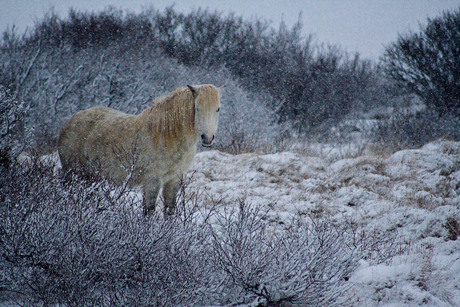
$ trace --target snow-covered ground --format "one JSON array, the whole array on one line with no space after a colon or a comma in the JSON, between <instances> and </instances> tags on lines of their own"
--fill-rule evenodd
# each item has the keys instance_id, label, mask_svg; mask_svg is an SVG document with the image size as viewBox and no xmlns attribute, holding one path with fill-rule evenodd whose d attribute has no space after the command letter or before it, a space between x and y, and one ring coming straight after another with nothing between
<instances>
[{"instance_id":1,"label":"snow-covered ground","mask_svg":"<svg viewBox=\"0 0 460 307\"><path fill-rule=\"evenodd\" d=\"M363 261L350 279L353 286L349 291L347 301L353 305L366 306L408 306L425 304L431 306L460 306L460 238L454 239L459 230L460 214L460 142L436 141L416 150L402 150L391 155L379 154L370 154L348 159L331 159L326 156L314 157L292 152L285 152L263 155L254 153L238 155L232 155L216 151L198 152L189 175L193 177L190 189L200 191L216 199L221 199L225 206L236 206L243 197L247 203L269 208L269 218L275 227L287 227L292 215L318 217L328 217L340 222L354 223L370 235L377 233L381 236L394 239L392 256L384 262Z\"/></svg>"}]
</instances>

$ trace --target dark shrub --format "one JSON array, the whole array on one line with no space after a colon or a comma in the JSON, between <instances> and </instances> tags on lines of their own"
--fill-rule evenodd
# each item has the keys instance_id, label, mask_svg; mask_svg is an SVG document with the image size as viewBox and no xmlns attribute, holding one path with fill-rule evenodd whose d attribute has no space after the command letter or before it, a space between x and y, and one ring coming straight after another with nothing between
<instances>
[{"instance_id":1,"label":"dark shrub","mask_svg":"<svg viewBox=\"0 0 460 307\"><path fill-rule=\"evenodd\" d=\"M409 148L418 148L429 142L442 138L460 141L460 119L452 115L448 114L442 116L430 109L426 109L415 113L401 112L388 119L381 121L373 132L373 140L377 142L382 148L392 151Z\"/></svg>"},{"instance_id":2,"label":"dark shrub","mask_svg":"<svg viewBox=\"0 0 460 307\"><path fill-rule=\"evenodd\" d=\"M417 95L425 102L427 106L434 109L442 116L451 114L460 119L460 17L460 7L459 9L445 12L439 17L428 19L427 25L418 33L411 33L400 36L398 40L387 48L383 60L386 65L386 71L389 77L395 80Z\"/></svg>"}]
</instances>

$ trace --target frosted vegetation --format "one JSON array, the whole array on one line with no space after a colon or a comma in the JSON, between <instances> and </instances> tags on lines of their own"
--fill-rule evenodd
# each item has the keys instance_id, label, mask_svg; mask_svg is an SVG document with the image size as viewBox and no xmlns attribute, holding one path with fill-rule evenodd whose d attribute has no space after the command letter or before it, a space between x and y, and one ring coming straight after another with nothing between
<instances>
[{"instance_id":1,"label":"frosted vegetation","mask_svg":"<svg viewBox=\"0 0 460 307\"><path fill-rule=\"evenodd\" d=\"M291 28L200 9L185 15L171 7L163 11L148 10L136 15L110 9L96 13L71 12L64 19L50 12L27 33L20 34L11 29L4 32L0 47L0 303L28 305L243 305L247 306L421 304L441 306L460 305L460 242L460 174L459 30L460 9L431 20L422 32L403 35L387 49L378 64L341 51L339 47L319 44L311 37L301 37L301 22ZM186 84L211 83L223 88L220 126L215 151L200 152L181 186L177 216L166 219L159 213L147 218L142 215L142 198L135 186L114 187L99 174L62 174L55 152L56 138L61 125L76 111L101 104L132 113L140 113L157 97Z\"/></svg>"}]
</instances>

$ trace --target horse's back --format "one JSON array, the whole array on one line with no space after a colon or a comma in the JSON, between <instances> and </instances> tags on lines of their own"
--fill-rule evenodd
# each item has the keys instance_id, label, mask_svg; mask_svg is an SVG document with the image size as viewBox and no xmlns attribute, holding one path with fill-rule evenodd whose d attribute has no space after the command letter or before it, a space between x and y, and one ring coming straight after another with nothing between
<instances>
[{"instance_id":1,"label":"horse's back","mask_svg":"<svg viewBox=\"0 0 460 307\"><path fill-rule=\"evenodd\" d=\"M73 115L69 121L73 121L82 124L86 125L90 128L95 126L94 125L103 121L105 122L109 122L119 118L126 118L132 116L123 112L107 107L102 106L98 106L92 108L80 111Z\"/></svg>"},{"instance_id":2,"label":"horse's back","mask_svg":"<svg viewBox=\"0 0 460 307\"><path fill-rule=\"evenodd\" d=\"M61 161L64 168L67 169L78 164L82 164L86 154L84 150L95 134L95 133L104 135L104 127L110 126L111 123L118 120L123 120L131 116L127 114L108 107L95 107L80 111L73 115L64 125L60 132L58 142L58 150Z\"/></svg>"}]
</instances>

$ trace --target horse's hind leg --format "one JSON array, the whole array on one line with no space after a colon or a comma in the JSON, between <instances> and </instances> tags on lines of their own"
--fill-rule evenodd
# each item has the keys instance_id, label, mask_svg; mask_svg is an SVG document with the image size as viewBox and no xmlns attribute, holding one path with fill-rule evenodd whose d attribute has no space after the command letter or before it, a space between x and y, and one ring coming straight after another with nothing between
<instances>
[{"instance_id":1,"label":"horse's hind leg","mask_svg":"<svg viewBox=\"0 0 460 307\"><path fill-rule=\"evenodd\" d=\"M175 213L176 203L176 196L178 191L180 187L180 184L178 180L172 180L170 181L165 183L164 187L163 187L164 209L164 213L168 215L172 215Z\"/></svg>"},{"instance_id":2,"label":"horse's hind leg","mask_svg":"<svg viewBox=\"0 0 460 307\"><path fill-rule=\"evenodd\" d=\"M144 197L143 201L144 213L146 215L152 214L155 210L156 205L156 201L161 187L161 183L159 179L155 178L152 178L144 184L143 191Z\"/></svg>"}]
</instances>

